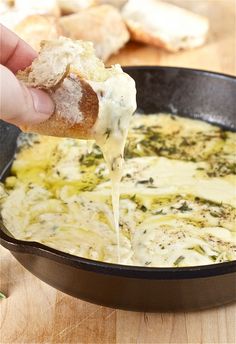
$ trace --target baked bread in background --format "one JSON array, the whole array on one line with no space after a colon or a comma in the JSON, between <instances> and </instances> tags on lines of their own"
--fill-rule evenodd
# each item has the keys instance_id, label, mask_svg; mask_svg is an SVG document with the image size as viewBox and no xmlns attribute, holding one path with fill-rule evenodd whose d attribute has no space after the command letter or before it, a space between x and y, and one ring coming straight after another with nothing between
<instances>
[{"instance_id":1,"label":"baked bread in background","mask_svg":"<svg viewBox=\"0 0 236 344\"><path fill-rule=\"evenodd\" d=\"M14 9L18 11L22 11L23 10L27 12L29 12L33 14L46 14L56 16L60 16L60 9L58 5L57 0L12 0L11 3Z\"/></svg>"},{"instance_id":2,"label":"baked bread in background","mask_svg":"<svg viewBox=\"0 0 236 344\"><path fill-rule=\"evenodd\" d=\"M95 50L98 57L105 61L113 54L117 53L130 39L163 48L171 52L176 52L182 49L189 49L197 47L201 45L205 42L209 27L208 19L204 17L164 1L152 0L0 0L0 22L16 33L30 44L34 49L39 50L40 40L53 39L62 35L69 38L90 41L94 44ZM60 13L64 15L59 17Z\"/></svg>"},{"instance_id":3,"label":"baked bread in background","mask_svg":"<svg viewBox=\"0 0 236 344\"><path fill-rule=\"evenodd\" d=\"M166 2L154 0L129 0L122 10L122 15L130 31L133 40L149 44L164 48L169 51L175 52L181 49L185 49L194 48L202 45L205 41L209 26L207 18L194 13Z\"/></svg>"},{"instance_id":4,"label":"baked bread in background","mask_svg":"<svg viewBox=\"0 0 236 344\"><path fill-rule=\"evenodd\" d=\"M109 4L115 7L120 8L129 0L57 0L59 6L61 11L62 15L66 15L76 13L87 8L98 5Z\"/></svg>"},{"instance_id":5,"label":"baked bread in background","mask_svg":"<svg viewBox=\"0 0 236 344\"><path fill-rule=\"evenodd\" d=\"M121 8L125 5L125 2L126 4L128 0L96 0L98 5L105 4L109 4L120 9Z\"/></svg>"},{"instance_id":6,"label":"baked bread in background","mask_svg":"<svg viewBox=\"0 0 236 344\"><path fill-rule=\"evenodd\" d=\"M9 1L5 0L4 2L5 9L0 7L0 22L8 28L17 34L36 50L39 50L41 41L47 39L54 39L59 37L62 32L59 27L57 20L60 13L60 11L56 0L42 0L38 1L34 0L15 0L11 1L11 7Z\"/></svg>"},{"instance_id":7,"label":"baked bread in background","mask_svg":"<svg viewBox=\"0 0 236 344\"><path fill-rule=\"evenodd\" d=\"M108 5L101 5L92 7L71 15L60 17L59 24L61 25L64 35L73 39L78 39L93 42L97 56L104 61L108 59L109 56L115 53L127 43L130 37L127 29L118 10L112 6Z\"/></svg>"},{"instance_id":8,"label":"baked bread in background","mask_svg":"<svg viewBox=\"0 0 236 344\"><path fill-rule=\"evenodd\" d=\"M40 15L35 14L27 17L20 22L20 23L15 26L14 31L17 34L37 51L41 50L40 49L40 45L42 40L48 39L50 40L58 38L62 32L59 26L58 22L56 18L52 16L48 16Z\"/></svg>"},{"instance_id":9,"label":"baked bread in background","mask_svg":"<svg viewBox=\"0 0 236 344\"><path fill-rule=\"evenodd\" d=\"M65 15L76 13L84 9L92 6L97 4L97 0L57 0L59 6L62 14Z\"/></svg>"},{"instance_id":10,"label":"baked bread in background","mask_svg":"<svg viewBox=\"0 0 236 344\"><path fill-rule=\"evenodd\" d=\"M14 31L15 26L19 24L19 23L30 15L32 15L32 12L30 11L21 10L9 9L9 8L6 10L2 10L4 11L0 12L0 22L9 29L13 31ZM0 6L0 10L2 9Z\"/></svg>"}]
</instances>

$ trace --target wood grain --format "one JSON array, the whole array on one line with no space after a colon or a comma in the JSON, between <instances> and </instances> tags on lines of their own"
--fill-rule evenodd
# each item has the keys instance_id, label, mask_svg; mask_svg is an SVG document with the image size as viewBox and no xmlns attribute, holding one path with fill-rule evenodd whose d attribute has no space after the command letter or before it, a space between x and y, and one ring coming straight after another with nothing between
<instances>
[{"instance_id":1,"label":"wood grain","mask_svg":"<svg viewBox=\"0 0 236 344\"><path fill-rule=\"evenodd\" d=\"M84 302L66 295L54 289L42 282L27 271L15 260L7 250L1 247L0 288L8 297L0 302L0 344L6 344L73 343L80 344L105 344L158 343L162 344L169 343L198 343L213 344L217 343L232 344L236 343L236 304L200 312L186 313L139 313L116 310L103 307ZM131 43L118 54L110 59L109 63L120 63L124 65L158 65L181 66L212 70L236 75L236 2L232 0L194 0L180 1L175 0L174 2L206 15L211 19L211 33L205 46L191 51L181 52L174 54L167 53L158 49L140 44Z\"/></svg>"}]
</instances>

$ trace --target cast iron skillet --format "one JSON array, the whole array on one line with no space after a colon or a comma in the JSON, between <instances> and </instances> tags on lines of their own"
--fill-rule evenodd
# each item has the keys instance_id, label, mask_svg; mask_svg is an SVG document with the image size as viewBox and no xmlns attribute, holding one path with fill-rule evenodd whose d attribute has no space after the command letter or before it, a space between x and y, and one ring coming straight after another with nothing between
<instances>
[{"instance_id":1,"label":"cast iron skillet","mask_svg":"<svg viewBox=\"0 0 236 344\"><path fill-rule=\"evenodd\" d=\"M1 225L0 234L2 245L9 250L20 263L27 269L42 280L54 287L64 292L84 300L99 304L117 308L144 311L172 311L201 309L229 303L236 300L236 261L229 262L212 265L181 268L156 268L134 267L98 262L73 256L34 242L21 241L13 238L3 225ZM188 69L160 67L129 67L124 69L136 80L138 108L147 113L154 112L170 112L193 118L198 118L215 123L232 130L236 129L236 78L230 76ZM7 175L14 153L16 140L19 130L2 122L0 126L0 169L2 173L2 178Z\"/></svg>"}]
</instances>

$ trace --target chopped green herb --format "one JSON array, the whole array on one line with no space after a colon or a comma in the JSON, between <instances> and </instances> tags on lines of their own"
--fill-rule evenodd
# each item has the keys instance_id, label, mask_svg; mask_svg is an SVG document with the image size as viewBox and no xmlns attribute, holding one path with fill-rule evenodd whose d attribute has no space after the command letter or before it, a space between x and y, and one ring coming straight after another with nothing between
<instances>
[{"instance_id":1,"label":"chopped green herb","mask_svg":"<svg viewBox=\"0 0 236 344\"><path fill-rule=\"evenodd\" d=\"M152 177L148 178L150 179L145 180L141 180L137 181L137 184L150 184L148 183L153 184L154 181Z\"/></svg>"},{"instance_id":2,"label":"chopped green herb","mask_svg":"<svg viewBox=\"0 0 236 344\"><path fill-rule=\"evenodd\" d=\"M146 212L147 210L147 209L143 204L140 208L141 211Z\"/></svg>"},{"instance_id":3,"label":"chopped green herb","mask_svg":"<svg viewBox=\"0 0 236 344\"><path fill-rule=\"evenodd\" d=\"M135 202L136 198L136 194L135 194L131 196L130 199L130 200Z\"/></svg>"},{"instance_id":4,"label":"chopped green herb","mask_svg":"<svg viewBox=\"0 0 236 344\"><path fill-rule=\"evenodd\" d=\"M228 136L226 131L222 130L220 132L220 138L225 141L226 140Z\"/></svg>"},{"instance_id":5,"label":"chopped green herb","mask_svg":"<svg viewBox=\"0 0 236 344\"><path fill-rule=\"evenodd\" d=\"M186 258L183 256L179 256L174 263L175 266L180 265L178 264Z\"/></svg>"},{"instance_id":6,"label":"chopped green herb","mask_svg":"<svg viewBox=\"0 0 236 344\"><path fill-rule=\"evenodd\" d=\"M210 211L210 215L214 217L220 217L220 214L214 211Z\"/></svg>"},{"instance_id":7,"label":"chopped green herb","mask_svg":"<svg viewBox=\"0 0 236 344\"><path fill-rule=\"evenodd\" d=\"M156 215L165 215L165 212L164 214L163 209L160 210L154 213Z\"/></svg>"},{"instance_id":8,"label":"chopped green herb","mask_svg":"<svg viewBox=\"0 0 236 344\"><path fill-rule=\"evenodd\" d=\"M104 134L105 136L106 134L106 140L109 138L112 131L110 128L107 128Z\"/></svg>"},{"instance_id":9,"label":"chopped green herb","mask_svg":"<svg viewBox=\"0 0 236 344\"><path fill-rule=\"evenodd\" d=\"M145 128L145 126L143 125L141 125L137 127L132 128L135 130L141 130Z\"/></svg>"},{"instance_id":10,"label":"chopped green herb","mask_svg":"<svg viewBox=\"0 0 236 344\"><path fill-rule=\"evenodd\" d=\"M120 119L119 117L118 124L118 129L121 130L120 123L121 125L120 120Z\"/></svg>"},{"instance_id":11,"label":"chopped green herb","mask_svg":"<svg viewBox=\"0 0 236 344\"><path fill-rule=\"evenodd\" d=\"M148 184L149 183L149 179L145 180L141 180L137 181L137 184Z\"/></svg>"},{"instance_id":12,"label":"chopped green herb","mask_svg":"<svg viewBox=\"0 0 236 344\"><path fill-rule=\"evenodd\" d=\"M1 292L0 293L0 299L2 299L6 298L6 295Z\"/></svg>"},{"instance_id":13,"label":"chopped green herb","mask_svg":"<svg viewBox=\"0 0 236 344\"><path fill-rule=\"evenodd\" d=\"M151 261L147 261L146 260L145 265L150 265L151 263Z\"/></svg>"},{"instance_id":14,"label":"chopped green herb","mask_svg":"<svg viewBox=\"0 0 236 344\"><path fill-rule=\"evenodd\" d=\"M182 212L190 211L193 209L189 207L186 201L184 201L184 203L178 208L176 208Z\"/></svg>"},{"instance_id":15,"label":"chopped green herb","mask_svg":"<svg viewBox=\"0 0 236 344\"><path fill-rule=\"evenodd\" d=\"M204 255L206 253L204 249L199 245L197 245L192 248L192 249L197 252Z\"/></svg>"}]
</instances>

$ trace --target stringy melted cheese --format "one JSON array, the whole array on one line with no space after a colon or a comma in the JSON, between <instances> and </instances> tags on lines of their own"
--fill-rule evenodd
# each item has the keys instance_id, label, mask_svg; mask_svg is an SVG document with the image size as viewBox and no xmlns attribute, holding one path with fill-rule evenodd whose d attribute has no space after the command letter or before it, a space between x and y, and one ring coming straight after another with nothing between
<instances>
[{"instance_id":1,"label":"stringy melted cheese","mask_svg":"<svg viewBox=\"0 0 236 344\"><path fill-rule=\"evenodd\" d=\"M236 260L236 134L206 123L174 116L160 114L147 116L137 115L132 118L125 151L126 160L120 187L120 262L124 264L155 267L193 266ZM19 239L39 242L66 252L91 259L109 262L117 262L117 241L110 195L111 187L109 171L98 146L94 143L90 151L88 142L79 140L54 138L35 135L22 135L19 144L21 148L16 155L11 172L1 189L1 212L5 225L14 236Z\"/></svg>"},{"instance_id":2,"label":"stringy melted cheese","mask_svg":"<svg viewBox=\"0 0 236 344\"><path fill-rule=\"evenodd\" d=\"M111 77L102 83L96 82L89 82L98 95L99 103L99 111L97 120L94 127L94 135L96 142L101 149L105 160L108 166L111 183L112 202L114 217L114 226L116 231L117 243L117 261L120 262L120 243L119 220L119 210L120 182L122 177L124 157L124 148L128 132L129 125L131 117L136 109L136 90L134 81L128 74L122 73Z\"/></svg>"}]
</instances>

